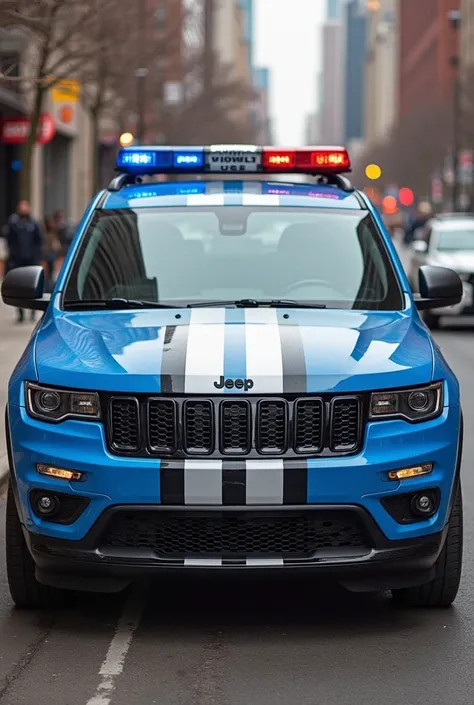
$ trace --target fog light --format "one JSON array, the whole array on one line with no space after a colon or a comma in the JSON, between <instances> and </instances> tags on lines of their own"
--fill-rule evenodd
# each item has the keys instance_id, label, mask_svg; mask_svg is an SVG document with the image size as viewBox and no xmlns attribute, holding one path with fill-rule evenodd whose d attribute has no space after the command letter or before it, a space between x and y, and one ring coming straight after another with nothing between
<instances>
[{"instance_id":1,"label":"fog light","mask_svg":"<svg viewBox=\"0 0 474 705\"><path fill-rule=\"evenodd\" d=\"M433 469L433 466L430 462L425 464L416 466L402 469L394 471L390 471L388 474L389 479L394 480L401 480L415 477L431 473Z\"/></svg>"},{"instance_id":2,"label":"fog light","mask_svg":"<svg viewBox=\"0 0 474 705\"><path fill-rule=\"evenodd\" d=\"M44 516L49 516L55 513L59 506L59 502L54 495L47 494L37 495L36 502L36 511L39 515Z\"/></svg>"},{"instance_id":3,"label":"fog light","mask_svg":"<svg viewBox=\"0 0 474 705\"><path fill-rule=\"evenodd\" d=\"M437 506L437 498L432 493L428 492L426 493L422 493L416 494L413 498L411 502L413 512L421 516L427 517L435 513Z\"/></svg>"},{"instance_id":4,"label":"fog light","mask_svg":"<svg viewBox=\"0 0 474 705\"><path fill-rule=\"evenodd\" d=\"M82 479L83 475L81 472L77 471L69 470L48 465L42 464L37 464L37 472L40 474L55 478L62 479L69 481L78 481Z\"/></svg>"}]
</instances>

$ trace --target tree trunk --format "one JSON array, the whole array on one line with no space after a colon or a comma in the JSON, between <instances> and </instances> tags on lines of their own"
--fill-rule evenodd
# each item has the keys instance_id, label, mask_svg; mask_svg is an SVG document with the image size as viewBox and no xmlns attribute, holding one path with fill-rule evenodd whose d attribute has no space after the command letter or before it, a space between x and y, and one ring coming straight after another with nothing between
<instances>
[{"instance_id":1,"label":"tree trunk","mask_svg":"<svg viewBox=\"0 0 474 705\"><path fill-rule=\"evenodd\" d=\"M32 113L30 117L30 128L28 137L22 148L22 168L20 182L20 199L30 201L31 199L31 194L33 151L35 146L40 119L44 94L45 90L43 86L39 84L35 86L35 94Z\"/></svg>"}]
</instances>

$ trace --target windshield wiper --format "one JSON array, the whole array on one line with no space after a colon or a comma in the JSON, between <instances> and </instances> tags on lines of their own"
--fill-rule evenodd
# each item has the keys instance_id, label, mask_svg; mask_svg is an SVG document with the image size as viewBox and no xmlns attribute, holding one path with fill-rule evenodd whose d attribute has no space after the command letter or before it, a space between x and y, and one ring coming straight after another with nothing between
<instances>
[{"instance_id":1,"label":"windshield wiper","mask_svg":"<svg viewBox=\"0 0 474 705\"><path fill-rule=\"evenodd\" d=\"M208 301L192 303L187 305L188 308L203 307L215 307L234 306L242 308L274 307L289 308L325 309L327 305L316 303L306 303L295 300L277 299L270 300L248 299L237 299L239 300Z\"/></svg>"},{"instance_id":2,"label":"windshield wiper","mask_svg":"<svg viewBox=\"0 0 474 705\"><path fill-rule=\"evenodd\" d=\"M110 299L89 299L68 301L64 302L64 308L82 309L80 308L89 309L98 308L108 310L133 309L136 308L150 308L163 309L176 308L176 306L149 301L128 299L124 298L114 298Z\"/></svg>"}]
</instances>

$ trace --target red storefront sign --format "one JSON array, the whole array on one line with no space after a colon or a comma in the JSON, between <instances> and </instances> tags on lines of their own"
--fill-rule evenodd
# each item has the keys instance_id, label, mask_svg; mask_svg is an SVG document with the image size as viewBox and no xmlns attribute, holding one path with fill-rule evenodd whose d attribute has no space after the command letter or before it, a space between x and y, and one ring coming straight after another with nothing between
<instances>
[{"instance_id":1,"label":"red storefront sign","mask_svg":"<svg viewBox=\"0 0 474 705\"><path fill-rule=\"evenodd\" d=\"M30 119L27 117L23 118L7 118L2 121L1 126L1 141L7 144L23 144L27 140L30 129ZM41 145L45 145L52 141L56 133L56 127L53 117L48 113L43 113L40 117L36 142Z\"/></svg>"}]
</instances>

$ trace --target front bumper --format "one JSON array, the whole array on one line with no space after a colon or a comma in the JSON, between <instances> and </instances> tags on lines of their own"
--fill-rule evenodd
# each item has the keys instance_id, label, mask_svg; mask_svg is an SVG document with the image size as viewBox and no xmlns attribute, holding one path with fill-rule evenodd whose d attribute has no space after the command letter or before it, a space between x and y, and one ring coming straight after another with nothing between
<instances>
[{"instance_id":1,"label":"front bumper","mask_svg":"<svg viewBox=\"0 0 474 705\"><path fill-rule=\"evenodd\" d=\"M367 423L364 446L358 455L343 457L320 457L303 461L285 461L285 467L297 469L303 463L306 473L306 502L302 507L318 504L341 505L358 505L368 513L388 540L409 540L441 532L446 524L456 469L461 425L461 411L458 404L444 407L440 418L421 424L411 424L401 420ZM160 477L167 465L154 458L133 458L112 456L107 450L103 427L100 423L70 420L58 425L52 425L30 418L24 408L10 404L8 408L12 467L22 522L30 533L77 542L85 538L104 512L114 506L133 505L161 506ZM89 500L87 507L75 522L69 525L57 524L38 518L32 511L29 496L31 488L55 492L62 492ZM431 488L439 489L441 497L438 511L429 519L411 524L399 524L383 506L382 499L408 492L422 491ZM61 468L77 470L84 473L84 481L71 483L39 475L36 470L37 463L49 463ZM433 462L433 473L401 482L388 479L388 471ZM203 460L202 467L206 468L209 461ZM262 458L262 467L268 461Z\"/></svg>"},{"instance_id":2,"label":"front bumper","mask_svg":"<svg viewBox=\"0 0 474 705\"><path fill-rule=\"evenodd\" d=\"M367 512L359 506L337 505L317 505L305 508L285 507L286 513L352 512L364 528L371 543L370 547L327 549L301 559L267 558L235 559L213 558L180 559L160 558L154 553L145 549L108 546L104 545L110 523L121 514L149 512L149 505L113 507L105 512L85 539L74 543L24 532L36 565L37 580L45 584L68 589L107 592L120 591L136 578L163 576L190 570L194 573L209 574L228 572L252 575L266 573L300 575L306 573L316 574L319 580L335 580L353 591L373 591L406 587L425 583L434 577L434 565L442 549L447 528L441 532L411 540L391 541L387 539ZM264 507L244 511L252 516L273 513L274 510ZM232 509L216 509L219 515L236 512ZM154 509L159 512L170 510Z\"/></svg>"},{"instance_id":3,"label":"front bumper","mask_svg":"<svg viewBox=\"0 0 474 705\"><path fill-rule=\"evenodd\" d=\"M68 421L55 426L29 418L24 407L8 406L10 459L15 493L26 539L36 564L38 579L46 584L98 591L120 590L135 577L187 570L211 572L215 569L254 573L266 570L296 574L307 571L330 577L353 589L374 590L421 584L432 578L436 560L442 548L460 461L461 411L458 405L446 406L440 418L418 425L399 420L370 423L366 427L364 448L357 456L288 461L296 469L305 463L307 480L307 503L296 506L165 506L160 503L160 475L164 468L157 459L116 457L108 453L102 425L92 422ZM314 517L316 512L350 512L364 529L367 540L321 548L300 558L275 558L275 551L231 560L224 557L203 558L194 551L189 559L163 557L147 545L107 542L104 537L114 516L143 512L162 516L209 515L227 517L233 512L236 519L264 514L280 519L291 512L297 517ZM33 488L88 499L87 507L71 524L58 524L36 517L30 504L30 493ZM431 518L406 524L399 523L385 508L383 500L432 488L438 489L440 498L438 510ZM35 469L38 462L83 472L86 478L80 482L68 482L39 475ZM433 462L433 473L401 482L388 479L388 471Z\"/></svg>"}]
</instances>

